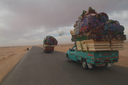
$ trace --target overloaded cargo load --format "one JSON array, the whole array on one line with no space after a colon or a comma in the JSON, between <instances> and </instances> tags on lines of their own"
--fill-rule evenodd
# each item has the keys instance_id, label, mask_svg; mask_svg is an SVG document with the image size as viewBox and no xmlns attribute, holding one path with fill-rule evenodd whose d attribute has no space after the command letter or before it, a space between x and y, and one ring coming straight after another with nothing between
<instances>
[{"instance_id":1,"label":"overloaded cargo load","mask_svg":"<svg viewBox=\"0 0 128 85\"><path fill-rule=\"evenodd\" d=\"M119 50L123 49L123 44L125 39L126 41L126 35L124 35L124 30L125 28L121 25L120 24L118 21L109 19L109 16L105 13L104 12L98 13L93 9L90 6L88 10L89 11L86 11L84 10L81 16L78 17L78 19L74 25L74 30L70 32L72 36L72 41L75 42L76 46L77 46L77 50L86 51L99 51L103 50L101 51L115 50ZM84 42L86 43L83 43Z\"/></svg>"},{"instance_id":2,"label":"overloaded cargo load","mask_svg":"<svg viewBox=\"0 0 128 85\"><path fill-rule=\"evenodd\" d=\"M101 41L87 40L83 40L81 41L76 41L77 50L82 51L104 51L117 50L123 50L123 45L124 41L120 41L112 40L111 43L108 41Z\"/></svg>"},{"instance_id":3,"label":"overloaded cargo load","mask_svg":"<svg viewBox=\"0 0 128 85\"><path fill-rule=\"evenodd\" d=\"M43 43L45 44L42 46L47 47L55 47L58 43L58 41L52 36L46 36L46 39L45 37Z\"/></svg>"}]
</instances>

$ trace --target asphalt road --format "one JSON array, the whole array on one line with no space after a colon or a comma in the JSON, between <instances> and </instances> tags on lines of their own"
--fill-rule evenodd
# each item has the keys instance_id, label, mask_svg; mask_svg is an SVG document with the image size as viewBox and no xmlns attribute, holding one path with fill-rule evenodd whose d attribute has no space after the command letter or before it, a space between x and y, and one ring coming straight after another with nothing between
<instances>
[{"instance_id":1,"label":"asphalt road","mask_svg":"<svg viewBox=\"0 0 128 85\"><path fill-rule=\"evenodd\" d=\"M74 62L67 62L66 60L65 53L55 51L52 53L43 53L43 49L39 47L35 47L35 45L20 61L12 70L3 80L0 84L1 85L128 85L128 68L114 65L111 66L113 67L105 68L96 68L92 70L84 70L81 65L80 63Z\"/></svg>"}]
</instances>

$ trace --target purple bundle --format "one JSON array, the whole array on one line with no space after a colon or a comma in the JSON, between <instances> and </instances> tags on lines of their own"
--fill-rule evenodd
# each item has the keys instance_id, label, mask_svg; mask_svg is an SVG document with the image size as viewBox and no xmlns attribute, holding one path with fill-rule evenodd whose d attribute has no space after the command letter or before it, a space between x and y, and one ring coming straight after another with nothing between
<instances>
[{"instance_id":1,"label":"purple bundle","mask_svg":"<svg viewBox=\"0 0 128 85\"><path fill-rule=\"evenodd\" d=\"M45 43L43 44L52 45L57 45L58 41L52 36L46 36L46 37L43 42Z\"/></svg>"},{"instance_id":2,"label":"purple bundle","mask_svg":"<svg viewBox=\"0 0 128 85\"><path fill-rule=\"evenodd\" d=\"M95 17L97 16L88 16L88 22L89 22L87 26L88 26L92 29L97 27L97 26L101 25L101 22Z\"/></svg>"},{"instance_id":3,"label":"purple bundle","mask_svg":"<svg viewBox=\"0 0 128 85\"><path fill-rule=\"evenodd\" d=\"M89 32L90 30L101 31L102 31L102 34L106 34L108 30L109 31L120 33L123 33L124 29L125 28L121 25L120 25L118 21L111 20L110 21L108 16L107 14L103 12L99 13L95 12L95 10L90 7L89 8L87 12L84 10L82 14L79 19L74 26L75 27L74 32L75 30L75 35L76 35L83 32Z\"/></svg>"},{"instance_id":4,"label":"purple bundle","mask_svg":"<svg viewBox=\"0 0 128 85\"><path fill-rule=\"evenodd\" d=\"M105 24L104 30L109 31L117 31L118 33L119 29L121 32L121 27L118 21L110 20ZM123 32L123 31L122 30L122 32Z\"/></svg>"},{"instance_id":5,"label":"purple bundle","mask_svg":"<svg viewBox=\"0 0 128 85\"><path fill-rule=\"evenodd\" d=\"M119 29L118 27L117 30L119 33L123 33L124 29L125 29L124 26L120 25Z\"/></svg>"}]
</instances>

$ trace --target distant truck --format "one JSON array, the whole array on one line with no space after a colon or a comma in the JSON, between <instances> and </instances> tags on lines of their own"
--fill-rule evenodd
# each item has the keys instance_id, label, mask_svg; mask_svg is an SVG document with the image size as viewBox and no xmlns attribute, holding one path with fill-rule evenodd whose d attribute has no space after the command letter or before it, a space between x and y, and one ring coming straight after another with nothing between
<instances>
[{"instance_id":1,"label":"distant truck","mask_svg":"<svg viewBox=\"0 0 128 85\"><path fill-rule=\"evenodd\" d=\"M67 51L66 55L67 61L72 61L72 60L77 62L81 62L82 63L82 67L85 69L91 68L90 69L94 67L95 66L111 66L111 62L112 63L118 62L119 56L119 52L117 51L104 51L94 52L90 52L84 51L86 52L76 50L76 46L75 46L71 49L68 50L70 51Z\"/></svg>"},{"instance_id":2,"label":"distant truck","mask_svg":"<svg viewBox=\"0 0 128 85\"><path fill-rule=\"evenodd\" d=\"M50 52L53 53L54 49L54 47L43 47L43 51L46 53Z\"/></svg>"},{"instance_id":3,"label":"distant truck","mask_svg":"<svg viewBox=\"0 0 128 85\"><path fill-rule=\"evenodd\" d=\"M45 53L49 53L49 52L53 53L54 49L54 48L58 43L58 41L52 36L46 36L46 38L44 38L43 43L43 50Z\"/></svg>"}]
</instances>

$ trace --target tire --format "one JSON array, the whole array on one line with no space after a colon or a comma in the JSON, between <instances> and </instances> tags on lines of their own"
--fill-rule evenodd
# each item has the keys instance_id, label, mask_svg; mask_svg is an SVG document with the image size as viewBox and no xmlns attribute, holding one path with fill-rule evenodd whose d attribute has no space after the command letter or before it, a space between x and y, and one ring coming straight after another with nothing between
<instances>
[{"instance_id":1,"label":"tire","mask_svg":"<svg viewBox=\"0 0 128 85\"><path fill-rule=\"evenodd\" d=\"M106 63L104 67L107 67L108 63Z\"/></svg>"},{"instance_id":2,"label":"tire","mask_svg":"<svg viewBox=\"0 0 128 85\"><path fill-rule=\"evenodd\" d=\"M86 60L82 60L82 66L84 69L88 69L87 63Z\"/></svg>"},{"instance_id":3,"label":"tire","mask_svg":"<svg viewBox=\"0 0 128 85\"><path fill-rule=\"evenodd\" d=\"M66 55L67 61L70 62L71 60L71 58L70 60L68 55Z\"/></svg>"},{"instance_id":4,"label":"tire","mask_svg":"<svg viewBox=\"0 0 128 85\"><path fill-rule=\"evenodd\" d=\"M108 66L108 63L106 63L104 67L109 67L112 65Z\"/></svg>"}]
</instances>

